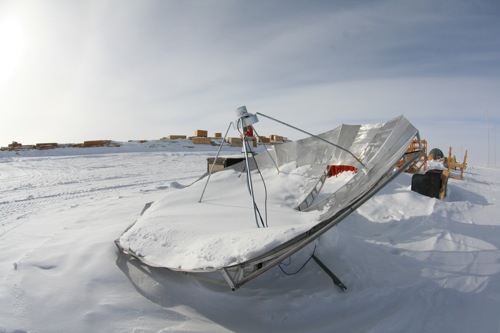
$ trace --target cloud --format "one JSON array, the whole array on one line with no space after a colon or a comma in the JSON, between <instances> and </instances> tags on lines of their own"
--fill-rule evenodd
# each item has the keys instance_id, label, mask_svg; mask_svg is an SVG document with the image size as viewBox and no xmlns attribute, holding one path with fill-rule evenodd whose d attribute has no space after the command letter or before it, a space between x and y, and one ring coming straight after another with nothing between
<instances>
[{"instance_id":1,"label":"cloud","mask_svg":"<svg viewBox=\"0 0 500 333\"><path fill-rule=\"evenodd\" d=\"M499 4L495 1L429 1L405 2L386 0L365 2L341 1L256 1L252 2L216 1L70 1L63 3L51 0L29 5L23 2L9 2L0 9L4 15L16 19L25 33L25 53L21 65L0 93L0 107L4 119L0 129L0 143L4 145L11 141L75 141L93 138L129 139L164 136L170 133L186 133L203 126L223 133L237 106L248 105L250 112L263 112L317 133L343 122L351 123L379 121L402 114L423 127L421 132L437 131L453 119L453 126L466 128L472 123L482 124L489 110L492 122L497 123L500 41ZM261 122L262 131L273 131L292 137L297 134ZM464 140L458 135L449 141Z\"/></svg>"}]
</instances>

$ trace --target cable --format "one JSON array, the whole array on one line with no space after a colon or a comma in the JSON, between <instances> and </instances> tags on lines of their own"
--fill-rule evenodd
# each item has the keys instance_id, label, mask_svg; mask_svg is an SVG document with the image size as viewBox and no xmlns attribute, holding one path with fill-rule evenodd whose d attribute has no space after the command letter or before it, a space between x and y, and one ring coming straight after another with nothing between
<instances>
[{"instance_id":1,"label":"cable","mask_svg":"<svg viewBox=\"0 0 500 333\"><path fill-rule=\"evenodd\" d=\"M252 151L252 155L254 158L254 162L256 166L256 168L262 180L263 186L264 186L265 198L264 202L265 206L265 227L268 227L268 210L267 206L268 196L267 187L264 178L262 174L255 158L255 156ZM259 210L259 214L260 216L260 212Z\"/></svg>"},{"instance_id":2,"label":"cable","mask_svg":"<svg viewBox=\"0 0 500 333\"><path fill-rule=\"evenodd\" d=\"M247 187L249 191L252 201L254 213L255 221L258 228L260 228L259 221L258 221L256 205L255 199L255 195L253 187L253 183L251 177L251 173L249 161L249 151L248 153L249 148L247 142L247 138L246 133L244 133L243 138L243 146L242 144L243 149L246 168L247 176ZM261 218L261 223L264 228L264 225ZM241 120L241 117L238 121L238 124ZM239 125L237 125L237 129L239 130Z\"/></svg>"},{"instance_id":3,"label":"cable","mask_svg":"<svg viewBox=\"0 0 500 333\"><path fill-rule=\"evenodd\" d=\"M265 205L265 223L262 219L262 217L259 209L257 205L255 203L255 207L257 210L261 219L261 223L262 223L264 227L268 227L268 217L267 219L268 213L267 215L268 210L267 208L268 194L267 187L263 176L259 167L256 159L255 158L255 154L252 150L251 147L247 146L248 150L254 159L253 160L255 164L257 170L261 178L264 187L265 197L264 203Z\"/></svg>"},{"instance_id":4,"label":"cable","mask_svg":"<svg viewBox=\"0 0 500 333\"><path fill-rule=\"evenodd\" d=\"M245 151L248 151L254 158L253 160L256 166L256 168L262 180L264 188L265 194L265 221L263 218L259 208L254 198L253 201L254 208L258 215L261 223L262 227L268 227L267 216L267 199L268 195L267 192L267 188L262 174L255 159L255 154L249 145L247 139L246 141L247 136L241 132L239 124L242 119L238 119L237 129L243 137L243 145L245 145ZM252 194L250 183L250 179L251 178L247 177L247 187L251 196ZM248 169L247 172L251 172ZM241 176L243 172L239 175Z\"/></svg>"},{"instance_id":5,"label":"cable","mask_svg":"<svg viewBox=\"0 0 500 333\"><path fill-rule=\"evenodd\" d=\"M317 245L315 244L312 254L310 256L303 264L298 270L292 273L287 272L283 269L282 265L286 266L290 265L291 261L291 260L290 256L288 259L290 260L288 264L281 264L283 263L278 264L278 266L284 274L289 276L294 275L300 272L305 266L313 257L315 253L316 247Z\"/></svg>"},{"instance_id":6,"label":"cable","mask_svg":"<svg viewBox=\"0 0 500 333\"><path fill-rule=\"evenodd\" d=\"M260 210L257 205L255 201L254 202L254 207L258 214L261 222L262 227L268 227L267 220L267 190L264 179L256 161L254 153L251 149L251 148L247 146L248 150L254 159L254 162L256 166L256 168L263 182L265 193L265 223L260 212Z\"/></svg>"}]
</instances>

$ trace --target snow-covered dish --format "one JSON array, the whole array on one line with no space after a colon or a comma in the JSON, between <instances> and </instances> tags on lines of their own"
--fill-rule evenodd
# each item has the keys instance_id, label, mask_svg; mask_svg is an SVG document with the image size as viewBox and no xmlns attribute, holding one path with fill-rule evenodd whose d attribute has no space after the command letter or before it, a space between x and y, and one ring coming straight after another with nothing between
<instances>
[{"instance_id":1,"label":"snow-covered dish","mask_svg":"<svg viewBox=\"0 0 500 333\"><path fill-rule=\"evenodd\" d=\"M146 208L138 219L116 242L121 250L148 265L186 272L201 272L222 271L230 286L235 289L305 246L347 216L386 184L398 173L404 169L395 167L406 152L410 142L418 135L418 131L402 115L382 124L360 125L342 125L328 132L301 140L278 145L247 160L220 171L206 175L190 186L174 189ZM328 178L331 167L340 165L349 166L356 171L345 176Z\"/></svg>"}]
</instances>

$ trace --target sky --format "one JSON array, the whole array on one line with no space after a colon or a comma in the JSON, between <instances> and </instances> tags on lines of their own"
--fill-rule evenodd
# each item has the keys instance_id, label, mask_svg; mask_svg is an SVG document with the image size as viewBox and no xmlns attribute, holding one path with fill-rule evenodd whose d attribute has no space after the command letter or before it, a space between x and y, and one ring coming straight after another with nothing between
<instances>
[{"instance_id":1,"label":"sky","mask_svg":"<svg viewBox=\"0 0 500 333\"><path fill-rule=\"evenodd\" d=\"M424 0L324 1L268 0L241 1L231 0L165 0L151 1L109 0L85 1L59 0L28 1L22 0L0 0L0 146L6 146L13 141L28 144L44 142L74 143L89 140L109 139L121 141L159 138L176 134L193 135L196 129L225 133L229 127L228 137L240 135L228 125L235 119L235 109L244 104L251 113L260 112L315 134L346 124L378 123L403 115L417 127L430 148L439 148L445 152L452 146L459 161L467 148L469 162L491 166L500 164L497 132L500 127L500 0ZM301 139L304 134L261 117L255 128L259 135L280 134L292 139Z\"/></svg>"}]
</instances>

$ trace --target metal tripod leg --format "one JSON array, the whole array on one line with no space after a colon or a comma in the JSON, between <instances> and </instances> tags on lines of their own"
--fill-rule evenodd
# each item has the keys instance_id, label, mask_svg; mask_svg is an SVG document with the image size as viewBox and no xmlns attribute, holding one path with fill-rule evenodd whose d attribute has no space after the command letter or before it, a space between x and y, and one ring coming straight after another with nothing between
<instances>
[{"instance_id":1,"label":"metal tripod leg","mask_svg":"<svg viewBox=\"0 0 500 333\"><path fill-rule=\"evenodd\" d=\"M232 124L231 122L230 122L227 129L223 139L220 145L217 153L213 163L210 168L208 177L201 195L199 201L201 203L203 197L212 173L213 172L213 168L215 165L218 159L220 152L225 141L230 128Z\"/></svg>"},{"instance_id":2,"label":"metal tripod leg","mask_svg":"<svg viewBox=\"0 0 500 333\"><path fill-rule=\"evenodd\" d=\"M332 278L332 280L336 286L337 286L343 291L345 291L347 288L337 276L315 255L313 254L312 258L313 258L318 265Z\"/></svg>"},{"instance_id":3,"label":"metal tripod leg","mask_svg":"<svg viewBox=\"0 0 500 333\"><path fill-rule=\"evenodd\" d=\"M258 141L261 142L264 147L265 151L269 154L268 155L276 168L279 174L280 171L278 166L276 162L271 155L268 149L267 148L266 144L261 140L257 132L254 127L255 136Z\"/></svg>"}]
</instances>

